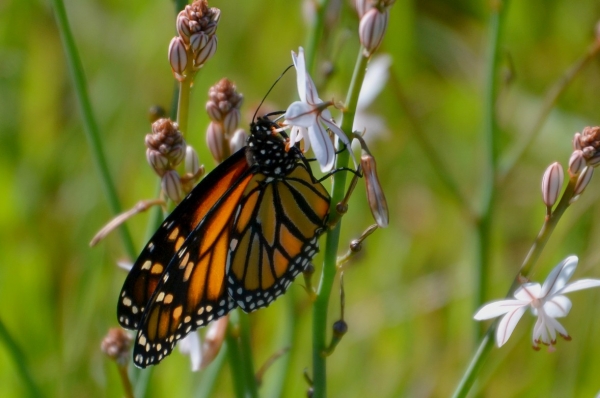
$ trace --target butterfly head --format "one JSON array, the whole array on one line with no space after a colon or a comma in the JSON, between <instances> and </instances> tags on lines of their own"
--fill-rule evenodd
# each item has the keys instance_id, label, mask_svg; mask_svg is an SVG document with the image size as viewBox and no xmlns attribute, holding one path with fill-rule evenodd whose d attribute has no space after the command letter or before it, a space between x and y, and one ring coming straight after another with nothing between
<instances>
[{"instance_id":1,"label":"butterfly head","mask_svg":"<svg viewBox=\"0 0 600 398\"><path fill-rule=\"evenodd\" d=\"M252 123L251 130L246 149L246 154L248 162L251 166L257 167L260 172L268 176L275 177L282 177L290 173L295 167L298 161L302 156L301 152L295 147L288 147L286 144L286 138L281 131L277 124L266 117L260 117L256 122Z\"/></svg>"}]
</instances>

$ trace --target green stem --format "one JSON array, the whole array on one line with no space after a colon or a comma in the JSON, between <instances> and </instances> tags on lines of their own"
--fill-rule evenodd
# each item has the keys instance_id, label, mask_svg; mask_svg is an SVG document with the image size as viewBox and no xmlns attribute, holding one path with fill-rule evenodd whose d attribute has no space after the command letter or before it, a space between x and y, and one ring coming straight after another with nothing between
<instances>
[{"instance_id":1,"label":"green stem","mask_svg":"<svg viewBox=\"0 0 600 398\"><path fill-rule=\"evenodd\" d=\"M576 179L570 181L562 196L560 201L550 216L546 218L544 223L529 252L525 258L506 296L510 297L519 286L522 278L528 276L537 261L560 219L570 204L575 189ZM480 344L454 393L453 397L457 398L466 396L476 379L478 374L494 343L494 335L499 321L495 321L488 329L481 341Z\"/></svg>"},{"instance_id":2,"label":"green stem","mask_svg":"<svg viewBox=\"0 0 600 398\"><path fill-rule=\"evenodd\" d=\"M258 398L258 388L255 375L253 361L253 357L251 348L250 329L249 315L240 311L239 312L239 316L240 344L240 348L243 365L243 376L245 380L246 390L246 395L252 398Z\"/></svg>"},{"instance_id":3,"label":"green stem","mask_svg":"<svg viewBox=\"0 0 600 398\"><path fill-rule=\"evenodd\" d=\"M117 364L118 371L119 373L124 390L126 398L134 398L133 388L128 374L127 365L123 366Z\"/></svg>"},{"instance_id":4,"label":"green stem","mask_svg":"<svg viewBox=\"0 0 600 398\"><path fill-rule=\"evenodd\" d=\"M79 106L82 115L85 133L90 147L95 164L100 174L102 185L111 210L114 215L120 214L122 211L116 191L115 185L111 177L100 137L98 126L93 115L92 109L87 91L83 69L68 21L67 15L62 0L52 0L53 6L58 28L60 32L67 59L67 62L73 82ZM127 227L123 224L119 228L122 240L127 254L132 258L136 257L137 253Z\"/></svg>"},{"instance_id":5,"label":"green stem","mask_svg":"<svg viewBox=\"0 0 600 398\"><path fill-rule=\"evenodd\" d=\"M6 348L10 357L13 361L22 380L26 387L30 397L41 397L42 395L41 391L35 382L29 370L25 355L14 338L13 338L1 319L0 320L0 340Z\"/></svg>"},{"instance_id":6,"label":"green stem","mask_svg":"<svg viewBox=\"0 0 600 398\"><path fill-rule=\"evenodd\" d=\"M314 398L326 397L326 358L324 354L327 347L326 337L327 333L327 311L332 288L337 271L336 263L342 219L340 219L333 229L327 233L323 267L313 311L313 378ZM348 136L351 131L354 119L358 97L369 59L363 56L361 47L347 96L341 128ZM347 173L334 173L331 202L331 209L335 209L335 205L341 201L345 195L346 177ZM335 168L347 167L349 158L349 151L343 151L337 155Z\"/></svg>"},{"instance_id":7,"label":"green stem","mask_svg":"<svg viewBox=\"0 0 600 398\"><path fill-rule=\"evenodd\" d=\"M238 331L237 325L234 325L233 318L235 313L231 313L228 328L226 333L225 340L229 363L232 375L234 393L237 398L245 398L245 390L246 392L242 356L238 340Z\"/></svg>"},{"instance_id":8,"label":"green stem","mask_svg":"<svg viewBox=\"0 0 600 398\"><path fill-rule=\"evenodd\" d=\"M330 0L313 0L312 2L315 8L314 20L310 30L305 51L305 61L306 69L309 74L314 76L316 54L319 40L321 39L323 32L326 11Z\"/></svg>"},{"instance_id":9,"label":"green stem","mask_svg":"<svg viewBox=\"0 0 600 398\"><path fill-rule=\"evenodd\" d=\"M227 344L224 344L219 353L212 363L202 372L197 388L194 395L197 398L209 398L213 395L213 391L218 377L223 368L227 354Z\"/></svg>"},{"instance_id":10,"label":"green stem","mask_svg":"<svg viewBox=\"0 0 600 398\"><path fill-rule=\"evenodd\" d=\"M188 131L189 100L190 98L191 84L187 79L180 84L178 105L177 112L177 122L179 126L179 129L184 137L185 138Z\"/></svg>"},{"instance_id":11,"label":"green stem","mask_svg":"<svg viewBox=\"0 0 600 398\"><path fill-rule=\"evenodd\" d=\"M477 239L478 247L477 254L478 258L475 275L476 292L475 299L475 308L479 307L485 300L485 296L488 289L488 273L491 256L491 240L494 204L496 193L496 179L498 160L498 129L496 117L497 83L499 51L498 50L500 41L502 24L506 11L508 0L495 2L496 7L492 11L490 24L489 47L489 57L486 74L486 81L484 115L484 128L483 132L485 159L482 194L481 215L477 225ZM482 329L477 325L476 334L478 340L481 336Z\"/></svg>"}]
</instances>

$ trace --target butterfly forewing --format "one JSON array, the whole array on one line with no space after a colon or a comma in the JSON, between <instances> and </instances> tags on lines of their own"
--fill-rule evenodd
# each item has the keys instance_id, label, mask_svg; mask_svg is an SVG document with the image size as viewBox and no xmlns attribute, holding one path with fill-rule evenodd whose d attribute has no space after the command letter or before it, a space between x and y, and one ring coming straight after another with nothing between
<instances>
[{"instance_id":1,"label":"butterfly forewing","mask_svg":"<svg viewBox=\"0 0 600 398\"><path fill-rule=\"evenodd\" d=\"M228 286L229 294L244 311L249 312L268 305L279 296L285 292L298 273L303 271L318 251L317 237L324 231L330 202L329 194L320 183L314 182L312 176L302 163L298 163L292 172L281 179L261 177L254 180L249 184L240 203L233 229L231 250L228 261Z\"/></svg>"},{"instance_id":2,"label":"butterfly forewing","mask_svg":"<svg viewBox=\"0 0 600 398\"><path fill-rule=\"evenodd\" d=\"M199 183L181 203L166 219L147 244L134 264L125 281L120 295L117 310L117 318L122 327L129 329L137 329L143 317L146 307L167 267L188 236L196 227L214 205L249 168L245 156L245 151L241 150L228 159Z\"/></svg>"},{"instance_id":3,"label":"butterfly forewing","mask_svg":"<svg viewBox=\"0 0 600 398\"><path fill-rule=\"evenodd\" d=\"M235 182L212 207L184 242L167 267L148 304L148 308L139 328L134 349L134 361L138 366L143 367L156 363L170 353L176 342L192 331L227 314L236 305L227 294L225 274L225 264L230 243L231 226L235 209L246 187L254 175L247 171L238 177Z\"/></svg>"}]
</instances>

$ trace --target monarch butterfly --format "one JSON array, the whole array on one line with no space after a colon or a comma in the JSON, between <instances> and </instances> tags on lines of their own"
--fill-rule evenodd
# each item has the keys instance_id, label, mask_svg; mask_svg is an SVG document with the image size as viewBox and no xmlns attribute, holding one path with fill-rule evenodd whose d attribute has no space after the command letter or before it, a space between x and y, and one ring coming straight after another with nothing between
<instances>
[{"instance_id":1,"label":"monarch butterfly","mask_svg":"<svg viewBox=\"0 0 600 398\"><path fill-rule=\"evenodd\" d=\"M247 313L267 306L286 291L296 276L305 269L318 250L318 237L325 231L330 203L330 196L321 183L315 179L300 149L294 146L286 147L285 137L276 131L280 127L266 116L251 124L251 133L246 146L228 158L203 179L166 219L147 244L134 264L125 281L119 298L117 311L118 321L124 328L138 330L133 351L134 363L142 368L159 362L171 352L176 342L192 331L221 317L238 306Z\"/></svg>"}]
</instances>

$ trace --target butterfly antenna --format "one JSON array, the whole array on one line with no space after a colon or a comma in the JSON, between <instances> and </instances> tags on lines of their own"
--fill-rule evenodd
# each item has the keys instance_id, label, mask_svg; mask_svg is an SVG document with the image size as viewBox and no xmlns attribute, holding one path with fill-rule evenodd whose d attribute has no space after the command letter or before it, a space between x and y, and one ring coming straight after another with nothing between
<instances>
[{"instance_id":1,"label":"butterfly antenna","mask_svg":"<svg viewBox=\"0 0 600 398\"><path fill-rule=\"evenodd\" d=\"M267 97L278 82L293 65L293 64L287 67L283 72L276 80L267 92L266 94L261 101L255 112L253 116L252 123L254 123L256 119L257 114Z\"/></svg>"}]
</instances>

